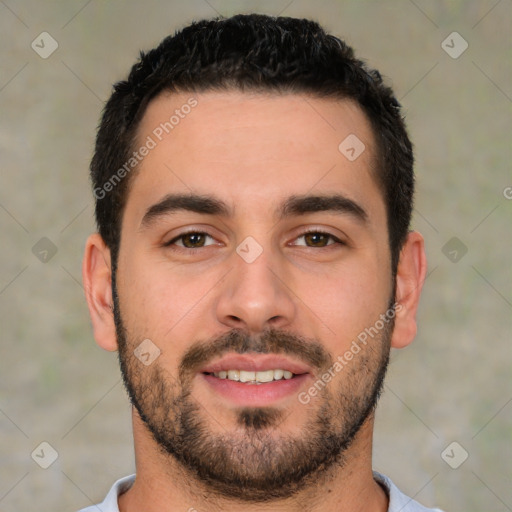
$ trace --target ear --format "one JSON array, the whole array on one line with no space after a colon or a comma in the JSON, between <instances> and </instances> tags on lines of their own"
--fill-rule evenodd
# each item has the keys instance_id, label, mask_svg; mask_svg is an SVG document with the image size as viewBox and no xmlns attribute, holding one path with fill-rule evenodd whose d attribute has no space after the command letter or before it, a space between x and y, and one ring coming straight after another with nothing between
<instances>
[{"instance_id":1,"label":"ear","mask_svg":"<svg viewBox=\"0 0 512 512\"><path fill-rule=\"evenodd\" d=\"M417 331L416 314L423 283L425 279L427 266L426 257L424 247L424 240L421 234L414 231L410 231L401 251L397 270L396 283L396 307L395 324L391 342L391 346L395 348L402 348L410 344L413 340Z\"/></svg>"},{"instance_id":2,"label":"ear","mask_svg":"<svg viewBox=\"0 0 512 512\"><path fill-rule=\"evenodd\" d=\"M95 339L98 345L106 350L111 351L117 350L117 340L113 312L112 288L111 279L111 262L110 251L99 234L95 233L88 237L86 244L82 267L82 276Z\"/></svg>"}]
</instances>

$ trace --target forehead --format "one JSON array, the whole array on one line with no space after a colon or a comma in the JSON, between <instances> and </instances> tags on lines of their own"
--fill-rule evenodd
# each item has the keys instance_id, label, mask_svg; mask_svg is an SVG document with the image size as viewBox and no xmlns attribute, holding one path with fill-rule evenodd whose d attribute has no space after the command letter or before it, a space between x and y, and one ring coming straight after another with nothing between
<instances>
[{"instance_id":1,"label":"forehead","mask_svg":"<svg viewBox=\"0 0 512 512\"><path fill-rule=\"evenodd\" d=\"M250 93L235 91L197 93L162 93L149 104L138 128L135 149L144 146L151 147L138 166L128 201L141 209L170 192L217 193L237 211L274 201L294 194L344 192L359 202L369 202L368 209L383 209L383 200L375 202L380 195L374 179L374 139L369 122L357 104L347 100L321 99L302 94Z\"/></svg>"}]
</instances>

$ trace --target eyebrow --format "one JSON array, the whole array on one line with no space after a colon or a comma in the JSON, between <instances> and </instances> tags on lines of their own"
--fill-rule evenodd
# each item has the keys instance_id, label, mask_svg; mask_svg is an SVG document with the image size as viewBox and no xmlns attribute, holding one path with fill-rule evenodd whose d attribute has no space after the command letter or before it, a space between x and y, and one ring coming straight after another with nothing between
<instances>
[{"instance_id":1,"label":"eyebrow","mask_svg":"<svg viewBox=\"0 0 512 512\"><path fill-rule=\"evenodd\" d=\"M279 207L275 213L279 221L292 216L298 216L316 212L332 212L350 216L359 222L366 223L368 219L368 215L364 208L355 201L340 194L323 195L293 195L287 198ZM159 219L180 211L186 211L206 215L214 215L228 218L233 216L233 210L221 199L208 195L186 194L168 194L157 203L147 209L141 221L141 228L147 228Z\"/></svg>"}]
</instances>

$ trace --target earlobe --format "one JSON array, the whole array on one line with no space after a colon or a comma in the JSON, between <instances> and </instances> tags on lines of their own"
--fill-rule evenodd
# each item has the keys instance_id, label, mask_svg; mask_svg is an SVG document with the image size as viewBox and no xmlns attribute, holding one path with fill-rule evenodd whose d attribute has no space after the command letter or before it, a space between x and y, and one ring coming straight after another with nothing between
<instances>
[{"instance_id":1,"label":"earlobe","mask_svg":"<svg viewBox=\"0 0 512 512\"><path fill-rule=\"evenodd\" d=\"M117 342L113 312L112 288L111 283L111 266L110 251L99 234L95 233L87 238L82 267L82 272L84 287L95 338L98 345L106 350L113 351L117 350Z\"/></svg>"},{"instance_id":2,"label":"earlobe","mask_svg":"<svg viewBox=\"0 0 512 512\"><path fill-rule=\"evenodd\" d=\"M392 337L391 346L395 348L402 348L408 345L413 341L417 330L416 315L422 288L426 273L427 266L424 245L424 240L421 234L412 230L408 235L401 252L396 277L396 306L395 325Z\"/></svg>"}]
</instances>

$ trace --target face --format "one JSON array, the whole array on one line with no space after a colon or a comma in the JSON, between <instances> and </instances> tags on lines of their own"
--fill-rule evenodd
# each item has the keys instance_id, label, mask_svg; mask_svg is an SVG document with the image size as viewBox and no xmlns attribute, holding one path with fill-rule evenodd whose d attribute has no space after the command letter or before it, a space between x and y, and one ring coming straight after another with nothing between
<instances>
[{"instance_id":1,"label":"face","mask_svg":"<svg viewBox=\"0 0 512 512\"><path fill-rule=\"evenodd\" d=\"M161 448L213 490L228 496L255 501L289 496L330 467L344 464L346 451L373 409L387 365L393 321L389 309L393 299L385 203L373 176L374 142L370 126L360 109L351 102L315 99L299 95L252 95L235 92L210 92L199 94L162 94L150 103L139 128L137 146L151 146L132 179L122 223L122 236L114 287L115 317L121 364L126 386L138 413ZM366 147L354 161L352 152L339 150L340 142L353 133ZM164 124L175 114L172 126Z\"/></svg>"}]
</instances>

